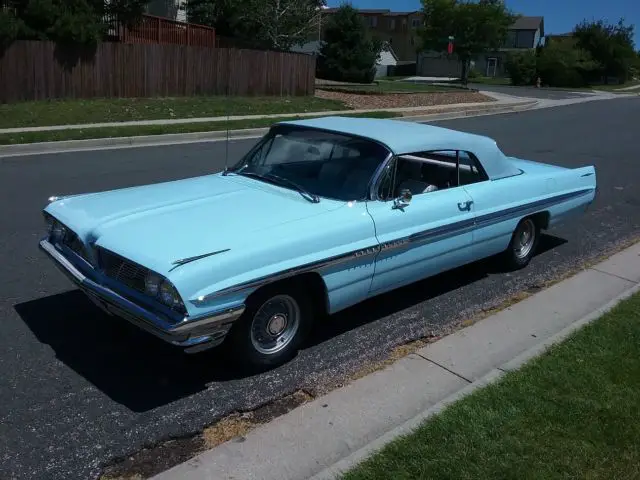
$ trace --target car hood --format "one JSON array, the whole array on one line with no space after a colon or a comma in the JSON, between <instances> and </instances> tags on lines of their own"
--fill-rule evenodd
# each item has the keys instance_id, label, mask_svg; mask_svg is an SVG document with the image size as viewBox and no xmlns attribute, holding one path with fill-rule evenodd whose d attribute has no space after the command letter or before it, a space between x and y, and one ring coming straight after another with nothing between
<instances>
[{"instance_id":1,"label":"car hood","mask_svg":"<svg viewBox=\"0 0 640 480\"><path fill-rule=\"evenodd\" d=\"M248 237L255 236L255 241L260 242L259 232L274 228L279 225L322 214L345 204L341 202L323 199L320 203L310 203L297 192L241 176L216 174L196 178L90 194L70 196L50 204L45 210L77 233L85 243L93 243L163 274L173 268L177 260L209 254L221 250L232 249L239 239L245 244ZM269 239L273 240L273 230L269 230Z\"/></svg>"}]
</instances>

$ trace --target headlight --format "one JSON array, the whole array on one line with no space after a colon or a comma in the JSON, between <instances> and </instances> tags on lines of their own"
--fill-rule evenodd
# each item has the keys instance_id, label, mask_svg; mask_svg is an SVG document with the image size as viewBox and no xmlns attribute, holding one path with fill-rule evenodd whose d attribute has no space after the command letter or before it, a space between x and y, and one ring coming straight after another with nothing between
<instances>
[{"instance_id":1,"label":"headlight","mask_svg":"<svg viewBox=\"0 0 640 480\"><path fill-rule=\"evenodd\" d=\"M46 228L46 233L50 235L53 227L54 221L53 217L48 214L44 213L44 217Z\"/></svg>"},{"instance_id":2,"label":"headlight","mask_svg":"<svg viewBox=\"0 0 640 480\"><path fill-rule=\"evenodd\" d=\"M65 227L59 222L54 220L50 233L53 243L62 241L65 236L67 231Z\"/></svg>"},{"instance_id":3,"label":"headlight","mask_svg":"<svg viewBox=\"0 0 640 480\"><path fill-rule=\"evenodd\" d=\"M168 306L173 308L182 307L182 301L177 291L173 285L169 281L165 279L160 286L160 298L162 302Z\"/></svg>"},{"instance_id":4,"label":"headlight","mask_svg":"<svg viewBox=\"0 0 640 480\"><path fill-rule=\"evenodd\" d=\"M158 295L159 290L162 279L159 275L151 272L145 278L145 290L147 294L154 297Z\"/></svg>"}]
</instances>

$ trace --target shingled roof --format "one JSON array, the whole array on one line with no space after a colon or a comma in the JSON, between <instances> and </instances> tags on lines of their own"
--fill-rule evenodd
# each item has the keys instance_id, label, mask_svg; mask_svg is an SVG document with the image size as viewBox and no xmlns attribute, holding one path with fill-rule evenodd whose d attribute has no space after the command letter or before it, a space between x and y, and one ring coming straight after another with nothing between
<instances>
[{"instance_id":1,"label":"shingled roof","mask_svg":"<svg viewBox=\"0 0 640 480\"><path fill-rule=\"evenodd\" d=\"M543 27L544 17L540 16L520 16L514 23L510 28L514 30L537 30L542 24L542 29Z\"/></svg>"}]
</instances>

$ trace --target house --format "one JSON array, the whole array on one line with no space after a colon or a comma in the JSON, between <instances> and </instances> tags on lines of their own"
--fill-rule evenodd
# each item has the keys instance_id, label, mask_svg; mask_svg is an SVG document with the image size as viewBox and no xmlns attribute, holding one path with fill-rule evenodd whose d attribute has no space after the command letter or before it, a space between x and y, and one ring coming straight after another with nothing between
<instances>
[{"instance_id":1,"label":"house","mask_svg":"<svg viewBox=\"0 0 640 480\"><path fill-rule=\"evenodd\" d=\"M520 16L509 29L507 36L502 48L494 52L488 52L474 59L474 68L486 77L506 76L505 66L507 57L511 52L527 50L534 50L540 45L544 35L544 18L541 16Z\"/></svg>"},{"instance_id":2,"label":"house","mask_svg":"<svg viewBox=\"0 0 640 480\"><path fill-rule=\"evenodd\" d=\"M394 51L394 50L388 42L384 42L378 61L376 64L376 73L375 78L384 77L388 75L388 71L390 66L396 66L398 63L398 58Z\"/></svg>"},{"instance_id":3,"label":"house","mask_svg":"<svg viewBox=\"0 0 640 480\"><path fill-rule=\"evenodd\" d=\"M396 66L398 63L398 59L393 49L388 42L384 42L380 55L376 64L376 78L387 76L388 68L390 66ZM295 46L291 48L291 51L301 53L312 55L319 55L322 43L321 41L315 40L311 40L301 45Z\"/></svg>"},{"instance_id":4,"label":"house","mask_svg":"<svg viewBox=\"0 0 640 480\"><path fill-rule=\"evenodd\" d=\"M388 44L392 49L398 61L402 63L411 62L415 62L419 45L419 41L417 31L422 22L422 14L420 11L400 12L393 12L388 9L360 9L359 14L363 17L373 36ZM322 10L322 16L325 18L338 10L337 8L328 8Z\"/></svg>"},{"instance_id":5,"label":"house","mask_svg":"<svg viewBox=\"0 0 640 480\"><path fill-rule=\"evenodd\" d=\"M487 77L506 76L505 66L507 57L512 52L535 50L541 43L544 36L544 18L540 16L520 16L510 28L503 46L494 52L486 52L471 60L471 66L482 75ZM417 69L417 74L423 76L461 76L461 67L455 55L450 56L443 52L427 52L419 54Z\"/></svg>"},{"instance_id":6,"label":"house","mask_svg":"<svg viewBox=\"0 0 640 480\"><path fill-rule=\"evenodd\" d=\"M150 0L146 6L146 14L166 18L172 20L186 22L186 0Z\"/></svg>"}]
</instances>

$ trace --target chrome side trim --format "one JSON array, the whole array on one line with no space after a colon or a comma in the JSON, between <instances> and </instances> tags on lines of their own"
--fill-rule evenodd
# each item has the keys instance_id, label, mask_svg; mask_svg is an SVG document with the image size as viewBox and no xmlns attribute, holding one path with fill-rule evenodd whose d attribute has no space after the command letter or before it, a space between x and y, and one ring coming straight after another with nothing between
<instances>
[{"instance_id":1,"label":"chrome side trim","mask_svg":"<svg viewBox=\"0 0 640 480\"><path fill-rule=\"evenodd\" d=\"M182 265L201 259L211 256L226 252L231 250L228 248L204 254L185 258L177 260L171 263L175 266L168 271L172 271Z\"/></svg>"},{"instance_id":2,"label":"chrome side trim","mask_svg":"<svg viewBox=\"0 0 640 480\"><path fill-rule=\"evenodd\" d=\"M475 218L476 228L482 228L519 216L529 215L544 209L575 198L578 198L594 191L596 188L590 187L572 192L571 192L532 202L522 205L510 208L489 214L482 215Z\"/></svg>"},{"instance_id":3,"label":"chrome side trim","mask_svg":"<svg viewBox=\"0 0 640 480\"><path fill-rule=\"evenodd\" d=\"M366 248L357 250L271 274L210 293L191 301L195 306L200 306L217 297L250 288L256 288L268 283L284 279L292 276L360 258L400 248L410 244L437 241L479 228L483 228L488 226L515 218L532 214L571 199L578 198L594 191L594 188L587 188L572 192L558 195L545 199L510 208L426 230Z\"/></svg>"},{"instance_id":4,"label":"chrome side trim","mask_svg":"<svg viewBox=\"0 0 640 480\"><path fill-rule=\"evenodd\" d=\"M379 244L371 246L324 259L304 265L284 270L274 274L270 274L256 279L225 288L197 298L190 302L197 306L202 306L212 299L224 295L250 288L258 287L271 282L285 279L300 274L316 270L322 268L369 256L376 255L380 250Z\"/></svg>"}]
</instances>

